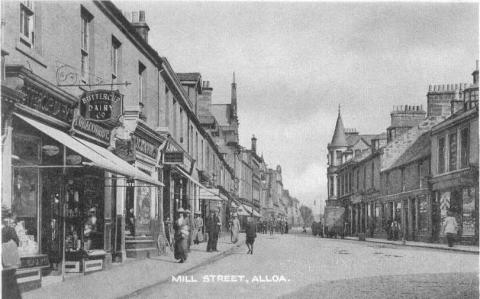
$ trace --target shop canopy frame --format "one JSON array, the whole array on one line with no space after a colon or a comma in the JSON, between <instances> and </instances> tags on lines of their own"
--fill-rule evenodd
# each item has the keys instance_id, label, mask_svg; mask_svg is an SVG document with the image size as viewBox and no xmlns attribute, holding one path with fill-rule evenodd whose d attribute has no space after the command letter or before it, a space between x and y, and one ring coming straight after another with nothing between
<instances>
[{"instance_id":1,"label":"shop canopy frame","mask_svg":"<svg viewBox=\"0 0 480 299\"><path fill-rule=\"evenodd\" d=\"M209 188L205 186L196 180L188 174L182 169L178 167L174 168L178 171L184 176L201 188L199 196L199 199L211 200L216 201L226 201L228 200L224 195L220 194L220 193L219 189L211 188ZM202 198L202 190L204 191L203 194L206 198Z\"/></svg>"},{"instance_id":2,"label":"shop canopy frame","mask_svg":"<svg viewBox=\"0 0 480 299\"><path fill-rule=\"evenodd\" d=\"M136 180L156 186L164 186L164 184L157 180L149 176L114 154L108 150L85 140L70 135L57 129L41 123L35 120L15 112L14 115L36 129L50 137L92 162L83 162L81 167L91 166L106 170L113 173L125 176L124 178ZM67 168L72 165L57 166ZM73 167L79 167L74 165L73 165Z\"/></svg>"}]
</instances>

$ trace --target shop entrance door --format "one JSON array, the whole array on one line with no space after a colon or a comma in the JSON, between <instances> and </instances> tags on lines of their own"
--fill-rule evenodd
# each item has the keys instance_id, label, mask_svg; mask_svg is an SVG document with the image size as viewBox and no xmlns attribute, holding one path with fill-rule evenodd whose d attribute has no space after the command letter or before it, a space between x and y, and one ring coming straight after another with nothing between
<instances>
[{"instance_id":1,"label":"shop entrance door","mask_svg":"<svg viewBox=\"0 0 480 299\"><path fill-rule=\"evenodd\" d=\"M62 200L63 192L62 188L63 182L63 178L62 171L58 169L42 169L41 172L42 199L41 224L42 229L41 236L41 242L42 252L48 254L49 259L52 264L54 270L60 271L59 264L62 260L63 241L62 238L63 232L62 209Z\"/></svg>"}]
</instances>

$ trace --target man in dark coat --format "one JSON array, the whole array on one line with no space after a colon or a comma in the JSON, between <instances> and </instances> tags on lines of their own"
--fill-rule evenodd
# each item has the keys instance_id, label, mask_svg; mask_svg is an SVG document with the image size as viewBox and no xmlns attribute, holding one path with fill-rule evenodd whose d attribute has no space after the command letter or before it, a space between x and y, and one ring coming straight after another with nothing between
<instances>
[{"instance_id":1,"label":"man in dark coat","mask_svg":"<svg viewBox=\"0 0 480 299\"><path fill-rule=\"evenodd\" d=\"M210 215L209 219L208 219L206 228L207 230L208 235L207 252L214 251L218 251L217 248L218 237L220 230L220 224L221 226L220 220L215 211L213 211Z\"/></svg>"},{"instance_id":2,"label":"man in dark coat","mask_svg":"<svg viewBox=\"0 0 480 299\"><path fill-rule=\"evenodd\" d=\"M247 221L246 230L246 244L249 250L248 250L247 254L253 254L253 246L256 236L256 224L252 216L249 216Z\"/></svg>"}]
</instances>

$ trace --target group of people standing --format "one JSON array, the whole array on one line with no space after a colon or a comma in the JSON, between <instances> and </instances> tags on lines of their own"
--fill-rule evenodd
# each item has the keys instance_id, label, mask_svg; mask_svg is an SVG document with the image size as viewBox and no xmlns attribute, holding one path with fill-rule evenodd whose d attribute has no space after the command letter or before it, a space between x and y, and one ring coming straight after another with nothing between
<instances>
[{"instance_id":1,"label":"group of people standing","mask_svg":"<svg viewBox=\"0 0 480 299\"><path fill-rule=\"evenodd\" d=\"M190 221L190 211L187 209L179 208L177 211L178 216L173 226L174 233L173 236L173 242L174 258L180 263L184 263L187 259L191 244L197 245L204 240L204 236L203 231L204 223L200 213L195 213L195 217L192 224ZM207 252L218 251L217 248L218 238L221 227L221 221L216 211L212 211L207 219L205 228L208 237L207 246ZM169 240L170 233L168 233L167 240ZM169 232L170 228L165 231Z\"/></svg>"},{"instance_id":2,"label":"group of people standing","mask_svg":"<svg viewBox=\"0 0 480 299\"><path fill-rule=\"evenodd\" d=\"M273 217L271 219L260 221L258 225L259 227L259 231L265 234L269 233L271 235L275 232L283 234L284 233L288 233L289 229L288 222L285 220L277 219Z\"/></svg>"}]
</instances>

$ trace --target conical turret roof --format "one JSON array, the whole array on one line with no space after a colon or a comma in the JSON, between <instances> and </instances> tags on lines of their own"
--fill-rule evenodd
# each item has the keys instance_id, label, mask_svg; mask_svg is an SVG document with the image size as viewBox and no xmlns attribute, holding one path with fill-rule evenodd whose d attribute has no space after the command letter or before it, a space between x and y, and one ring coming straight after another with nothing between
<instances>
[{"instance_id":1,"label":"conical turret roof","mask_svg":"<svg viewBox=\"0 0 480 299\"><path fill-rule=\"evenodd\" d=\"M346 137L343 122L341 117L340 108L339 110L337 119L334 133L330 146L337 147L346 147L347 145Z\"/></svg>"}]
</instances>

